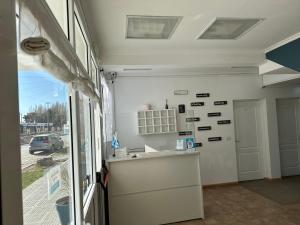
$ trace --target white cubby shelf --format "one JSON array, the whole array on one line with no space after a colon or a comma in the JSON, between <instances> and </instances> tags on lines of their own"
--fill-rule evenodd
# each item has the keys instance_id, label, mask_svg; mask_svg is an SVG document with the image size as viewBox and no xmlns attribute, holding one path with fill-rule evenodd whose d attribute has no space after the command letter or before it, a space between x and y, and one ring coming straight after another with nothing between
<instances>
[{"instance_id":1,"label":"white cubby shelf","mask_svg":"<svg viewBox=\"0 0 300 225\"><path fill-rule=\"evenodd\" d=\"M163 109L161 110L156 110L138 111L137 115L138 119L138 134L141 135L159 134L170 133L176 133L177 131L176 110L174 109Z\"/></svg>"}]
</instances>

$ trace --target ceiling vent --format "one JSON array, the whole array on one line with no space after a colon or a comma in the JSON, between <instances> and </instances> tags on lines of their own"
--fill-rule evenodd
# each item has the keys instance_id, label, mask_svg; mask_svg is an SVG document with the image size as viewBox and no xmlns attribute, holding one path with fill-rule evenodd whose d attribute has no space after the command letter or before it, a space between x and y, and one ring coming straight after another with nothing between
<instances>
[{"instance_id":1,"label":"ceiling vent","mask_svg":"<svg viewBox=\"0 0 300 225\"><path fill-rule=\"evenodd\" d=\"M127 16L127 29L126 38L129 39L168 39L171 37L182 18L183 17L169 16Z\"/></svg>"},{"instance_id":2,"label":"ceiling vent","mask_svg":"<svg viewBox=\"0 0 300 225\"><path fill-rule=\"evenodd\" d=\"M216 18L204 31L198 38L198 39L203 40L201 39L222 40L228 40L237 39L241 37L243 35L248 32L255 26L261 22L263 21L263 19L251 18Z\"/></svg>"}]
</instances>

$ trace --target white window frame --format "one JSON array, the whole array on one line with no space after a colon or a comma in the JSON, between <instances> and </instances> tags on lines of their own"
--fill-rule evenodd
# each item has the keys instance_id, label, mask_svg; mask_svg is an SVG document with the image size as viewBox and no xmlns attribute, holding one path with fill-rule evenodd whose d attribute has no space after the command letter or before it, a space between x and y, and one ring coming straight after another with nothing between
<instances>
[{"instance_id":1,"label":"white window frame","mask_svg":"<svg viewBox=\"0 0 300 225\"><path fill-rule=\"evenodd\" d=\"M0 56L5 55L3 62L5 66L2 68L5 73L1 78L0 86L1 86L0 92L3 93L3 104L7 103L5 109L0 111L0 133L3 127L11 127L10 132L2 132L0 140L0 154L1 169L2 207L3 216L1 221L5 224L12 224L19 225L23 224L22 197L21 172L20 169L21 162L20 157L19 134L18 100L17 87L18 83L17 78L17 61L16 54L8 54L13 51L9 48L9 53L5 51L0 52ZM95 155L95 142L93 122L94 122L93 113L93 107L90 107L91 115L91 133L93 177L93 186L84 206L83 201L83 196L80 177L80 151L79 128L78 105L78 91L70 89L70 131L71 145L73 157L71 156L73 184L74 212L74 223L77 225L81 224L87 214L89 209L94 204L90 204L97 198L94 194L97 190L95 174L96 170ZM91 41L87 32L88 30L86 24L82 20L83 16L75 5L76 0L66 0L68 5L68 35L66 35L63 29L57 21L50 9L45 0L41 0L52 14L60 30L69 40L75 51L75 45L76 41L74 36L75 16L76 13L87 44L87 72L89 72L93 53L90 47ZM5 25L8 29L6 33L13 47L16 42L15 38L15 2L10 0L3 0L2 5L8 16L4 17ZM99 76L97 60L93 60L97 68L97 77ZM97 88L101 91L100 79ZM14 174L14 179L11 179L11 174ZM5 95L10 97L4 100ZM12 50L16 52L17 48ZM101 140L103 146L103 137ZM6 87L10 87L9 91Z\"/></svg>"},{"instance_id":2,"label":"white window frame","mask_svg":"<svg viewBox=\"0 0 300 225\"><path fill-rule=\"evenodd\" d=\"M70 1L68 0L58 0L61 1L65 1L66 5L66 11L67 9L66 16L67 14L66 18L67 22L66 20L67 29L66 27L67 30L65 32L65 28L61 26L60 22L59 22L51 8L52 7L48 4L47 0L45 0L45 2L48 8L48 10L50 10L57 23L63 32L70 41L70 25L69 16L70 6L69 8Z\"/></svg>"},{"instance_id":3,"label":"white window frame","mask_svg":"<svg viewBox=\"0 0 300 225\"><path fill-rule=\"evenodd\" d=\"M89 52L90 46L86 33L86 30L84 26L79 12L76 4L74 4L74 11L73 15L74 27L74 42L75 52L76 50L76 45L75 30L76 22L77 22L82 35L87 48L86 51L86 65L81 61L81 57L78 55L77 55L80 60L80 61L85 69L89 74L89 68L90 56Z\"/></svg>"}]
</instances>

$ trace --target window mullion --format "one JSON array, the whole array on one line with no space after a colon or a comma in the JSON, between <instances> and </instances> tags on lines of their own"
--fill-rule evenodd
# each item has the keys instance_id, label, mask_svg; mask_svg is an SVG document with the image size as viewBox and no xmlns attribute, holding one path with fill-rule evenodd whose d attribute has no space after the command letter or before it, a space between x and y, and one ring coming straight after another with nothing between
<instances>
[{"instance_id":1,"label":"window mullion","mask_svg":"<svg viewBox=\"0 0 300 225\"><path fill-rule=\"evenodd\" d=\"M81 150L80 145L81 147L80 132L80 121L79 114L80 116L79 103L79 95L78 91L72 90L72 99L73 99L71 108L73 121L72 119L73 144L73 148L74 147L73 151L74 161L73 159L74 165L74 183L75 205L75 220L78 225L82 223L83 219L83 192L82 183L81 176L82 178L81 161L81 153L80 155Z\"/></svg>"}]
</instances>

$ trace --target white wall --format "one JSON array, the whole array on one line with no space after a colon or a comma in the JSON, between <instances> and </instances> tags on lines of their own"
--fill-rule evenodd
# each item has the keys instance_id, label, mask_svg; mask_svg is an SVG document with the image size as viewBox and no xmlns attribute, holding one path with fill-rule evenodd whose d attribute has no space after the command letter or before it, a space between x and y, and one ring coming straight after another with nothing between
<instances>
[{"instance_id":1,"label":"white wall","mask_svg":"<svg viewBox=\"0 0 300 225\"><path fill-rule=\"evenodd\" d=\"M193 101L206 101L206 106L197 108L195 112L195 116L200 115L201 121L195 126L206 125L213 125L213 130L206 132L196 132L196 139L203 143L201 158L202 176L203 184L211 184L231 182L237 181L237 171L236 158L235 139L233 119L233 100L252 99L262 99L265 106L265 117L267 125L266 142L265 146L267 150L265 167L265 176L274 178L281 176L280 167L276 110L276 98L296 96L300 96L300 88L261 88L261 79L258 75L238 76L227 76L196 76L178 77L172 76L166 77L118 77L115 83L116 119L116 127L121 145L131 148L141 148L146 144L157 148L166 149L171 149L175 147L176 140L178 136L174 134L163 135L141 136L137 136L137 122L136 115L137 111L142 109L144 104L150 104L156 109L160 109L164 107L165 99L168 99L169 107L173 107L177 108L179 104L185 104L187 109L191 108L189 104ZM231 120L233 124L220 126L216 125L216 118L207 118L207 112L218 112L222 112L222 118ZM177 96L173 95L173 91L177 89L185 89L189 90L189 96ZM208 136L223 136L223 142L207 142ZM213 100L227 100L229 104L226 106L212 106ZM194 94L208 92L211 94L211 98L196 98Z\"/></svg>"}]
</instances>

